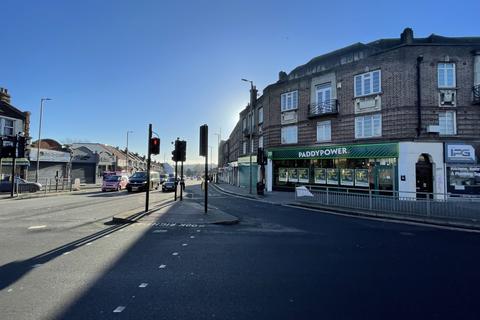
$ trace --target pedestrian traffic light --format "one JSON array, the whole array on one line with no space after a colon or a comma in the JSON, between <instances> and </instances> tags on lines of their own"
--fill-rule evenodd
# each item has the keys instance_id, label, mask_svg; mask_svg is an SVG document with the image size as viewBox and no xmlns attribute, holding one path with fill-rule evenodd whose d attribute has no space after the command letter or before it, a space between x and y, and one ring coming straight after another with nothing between
<instances>
[{"instance_id":1,"label":"pedestrian traffic light","mask_svg":"<svg viewBox=\"0 0 480 320\"><path fill-rule=\"evenodd\" d=\"M19 136L17 142L18 158L24 158L25 156L26 141L26 137L22 136Z\"/></svg>"},{"instance_id":2,"label":"pedestrian traffic light","mask_svg":"<svg viewBox=\"0 0 480 320\"><path fill-rule=\"evenodd\" d=\"M205 125L200 126L200 156L207 156L208 154L208 125L205 124Z\"/></svg>"},{"instance_id":3,"label":"pedestrian traffic light","mask_svg":"<svg viewBox=\"0 0 480 320\"><path fill-rule=\"evenodd\" d=\"M155 137L150 139L150 147L149 145L150 154L158 155L160 152L160 139Z\"/></svg>"},{"instance_id":4,"label":"pedestrian traffic light","mask_svg":"<svg viewBox=\"0 0 480 320\"><path fill-rule=\"evenodd\" d=\"M182 141L184 140L180 141L179 140L178 147L179 147L178 154L178 161L185 162L186 160L186 141Z\"/></svg>"}]
</instances>

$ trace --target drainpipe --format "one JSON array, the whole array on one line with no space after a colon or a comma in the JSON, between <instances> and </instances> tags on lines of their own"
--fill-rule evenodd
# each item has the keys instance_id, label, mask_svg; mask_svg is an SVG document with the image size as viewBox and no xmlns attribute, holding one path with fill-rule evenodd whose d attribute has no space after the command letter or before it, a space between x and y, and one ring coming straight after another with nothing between
<instances>
[{"instance_id":1,"label":"drainpipe","mask_svg":"<svg viewBox=\"0 0 480 320\"><path fill-rule=\"evenodd\" d=\"M416 76L417 96L416 106L417 108L417 138L420 136L421 132L422 123L421 114L421 94L420 71L420 67L421 63L423 60L423 55L421 55L417 57L416 71Z\"/></svg>"}]
</instances>

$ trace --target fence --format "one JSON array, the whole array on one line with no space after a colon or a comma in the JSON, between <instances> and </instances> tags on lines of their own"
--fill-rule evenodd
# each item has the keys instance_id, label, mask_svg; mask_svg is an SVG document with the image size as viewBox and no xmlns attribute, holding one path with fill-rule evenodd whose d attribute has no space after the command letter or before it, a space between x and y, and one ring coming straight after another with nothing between
<instances>
[{"instance_id":1,"label":"fence","mask_svg":"<svg viewBox=\"0 0 480 320\"><path fill-rule=\"evenodd\" d=\"M72 191L72 185L69 178L58 178L60 179L51 178L49 179L47 178L43 181L39 181L42 185L40 192L46 193L57 192Z\"/></svg>"},{"instance_id":2,"label":"fence","mask_svg":"<svg viewBox=\"0 0 480 320\"><path fill-rule=\"evenodd\" d=\"M455 223L474 224L480 227L480 198L470 197L454 197L450 194L440 194L377 190L369 190L350 188L309 186L305 186L309 192L302 192L306 195L301 196L298 187L295 195L295 199L302 202L360 210L384 216L407 217L416 220L433 220L444 223Z\"/></svg>"}]
</instances>

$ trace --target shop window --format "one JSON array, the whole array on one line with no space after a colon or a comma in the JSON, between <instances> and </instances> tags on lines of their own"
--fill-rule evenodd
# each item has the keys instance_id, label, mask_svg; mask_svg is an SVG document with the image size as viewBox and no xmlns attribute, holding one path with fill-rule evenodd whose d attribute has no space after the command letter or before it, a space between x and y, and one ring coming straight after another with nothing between
<instances>
[{"instance_id":1,"label":"shop window","mask_svg":"<svg viewBox=\"0 0 480 320\"><path fill-rule=\"evenodd\" d=\"M317 122L317 142L320 142L331 141L331 121L330 120L328 121Z\"/></svg>"},{"instance_id":2,"label":"shop window","mask_svg":"<svg viewBox=\"0 0 480 320\"><path fill-rule=\"evenodd\" d=\"M381 136L382 126L382 121L381 114L376 114L372 115L362 116L355 118L355 138L364 138L377 137Z\"/></svg>"},{"instance_id":3,"label":"shop window","mask_svg":"<svg viewBox=\"0 0 480 320\"><path fill-rule=\"evenodd\" d=\"M244 155L245 154L247 153L247 143L245 140L243 143L243 151L242 149Z\"/></svg>"},{"instance_id":4,"label":"shop window","mask_svg":"<svg viewBox=\"0 0 480 320\"><path fill-rule=\"evenodd\" d=\"M258 109L258 122L259 124L263 123L263 107L262 107Z\"/></svg>"},{"instance_id":5,"label":"shop window","mask_svg":"<svg viewBox=\"0 0 480 320\"><path fill-rule=\"evenodd\" d=\"M297 126L289 126L285 127L282 127L281 132L281 143L284 144L290 144L297 143Z\"/></svg>"}]
</instances>

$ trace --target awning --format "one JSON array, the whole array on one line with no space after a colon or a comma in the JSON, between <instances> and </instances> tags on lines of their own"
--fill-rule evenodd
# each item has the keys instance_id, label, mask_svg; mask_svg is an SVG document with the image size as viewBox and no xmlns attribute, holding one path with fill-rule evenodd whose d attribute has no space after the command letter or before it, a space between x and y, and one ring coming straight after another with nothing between
<instances>
[{"instance_id":1,"label":"awning","mask_svg":"<svg viewBox=\"0 0 480 320\"><path fill-rule=\"evenodd\" d=\"M15 164L19 166L29 166L30 164L29 160L26 158L16 158L15 160ZM0 162L2 166L11 166L12 164L12 158L2 158L1 160L0 158Z\"/></svg>"}]
</instances>

